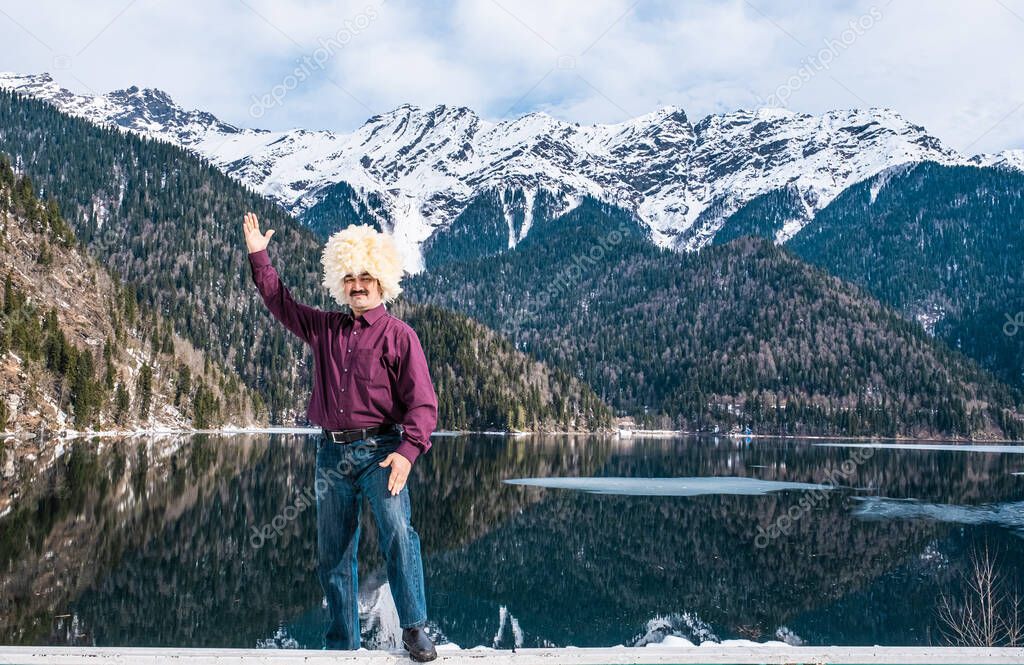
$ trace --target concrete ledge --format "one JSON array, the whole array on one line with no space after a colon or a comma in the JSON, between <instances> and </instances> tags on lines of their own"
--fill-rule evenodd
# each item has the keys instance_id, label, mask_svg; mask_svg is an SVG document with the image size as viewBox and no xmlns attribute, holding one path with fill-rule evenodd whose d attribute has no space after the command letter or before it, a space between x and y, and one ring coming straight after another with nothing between
<instances>
[{"instance_id":1,"label":"concrete ledge","mask_svg":"<svg viewBox=\"0 0 1024 665\"><path fill-rule=\"evenodd\" d=\"M441 645L436 663L513 664L517 665L567 663L577 664L660 663L697 664L701 663L764 664L927 664L931 665L981 663L1024 663L1024 648L882 647L791 647L705 646L686 648L671 647L522 649L515 651L483 648L465 649L447 649ZM45 663L76 664L160 665L168 663L194 665L248 665L259 663L274 665L303 665L413 663L404 651L339 651L239 649L51 647L0 647L0 664L13 665Z\"/></svg>"}]
</instances>

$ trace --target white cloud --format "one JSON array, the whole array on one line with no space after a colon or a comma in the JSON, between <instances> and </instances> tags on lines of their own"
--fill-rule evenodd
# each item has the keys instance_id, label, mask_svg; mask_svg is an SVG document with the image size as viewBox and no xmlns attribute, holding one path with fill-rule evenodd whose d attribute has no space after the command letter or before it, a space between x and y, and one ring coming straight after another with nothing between
<instances>
[{"instance_id":1,"label":"white cloud","mask_svg":"<svg viewBox=\"0 0 1024 665\"><path fill-rule=\"evenodd\" d=\"M6 47L2 69L26 73L48 71L63 85L79 92L102 92L131 85L163 88L184 106L207 109L227 121L247 126L329 128L348 132L370 116L407 102L429 107L442 103L467 105L491 120L539 109L581 123L614 122L669 104L680 105L695 122L706 114L756 106L802 73L807 75L785 100L790 109L814 113L858 106L890 106L958 149L977 152L1024 146L1024 39L1024 0L935 1L888 0L800 4L750 0L724 2L504 0L453 0L444 4L391 0L329 2L246 0L219 3L101 0L94 2L4 3L0 32ZM325 40L346 34L345 42L323 66L294 88L280 104L256 120L247 113L253 99L277 85ZM869 15L877 17L849 43L833 50L826 67L808 67L829 45L842 41L852 22Z\"/></svg>"}]
</instances>

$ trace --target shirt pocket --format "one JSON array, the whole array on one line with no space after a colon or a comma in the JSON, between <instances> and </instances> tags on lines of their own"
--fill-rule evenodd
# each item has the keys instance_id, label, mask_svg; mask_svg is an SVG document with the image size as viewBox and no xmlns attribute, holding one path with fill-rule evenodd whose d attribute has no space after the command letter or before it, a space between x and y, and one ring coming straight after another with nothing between
<instances>
[{"instance_id":1,"label":"shirt pocket","mask_svg":"<svg viewBox=\"0 0 1024 665\"><path fill-rule=\"evenodd\" d=\"M354 351L353 365L355 377L359 380L364 381L375 381L379 379L384 368L382 360L382 355L380 351L368 349Z\"/></svg>"}]
</instances>

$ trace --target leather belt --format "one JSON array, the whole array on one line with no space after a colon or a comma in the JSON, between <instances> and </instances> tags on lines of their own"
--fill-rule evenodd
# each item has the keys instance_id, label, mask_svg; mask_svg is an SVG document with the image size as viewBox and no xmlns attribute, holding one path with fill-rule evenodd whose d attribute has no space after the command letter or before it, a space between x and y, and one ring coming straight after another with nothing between
<instances>
[{"instance_id":1,"label":"leather belt","mask_svg":"<svg viewBox=\"0 0 1024 665\"><path fill-rule=\"evenodd\" d=\"M346 444L380 434L398 433L399 429L395 424L385 424L378 426L341 430L330 430L326 428L322 428L322 435L326 438L337 444Z\"/></svg>"}]
</instances>

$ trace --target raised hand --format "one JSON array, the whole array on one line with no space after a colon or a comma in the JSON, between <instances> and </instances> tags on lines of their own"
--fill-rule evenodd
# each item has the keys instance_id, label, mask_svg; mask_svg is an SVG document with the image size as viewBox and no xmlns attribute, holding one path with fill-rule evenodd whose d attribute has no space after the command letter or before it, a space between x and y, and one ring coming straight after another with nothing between
<instances>
[{"instance_id":1,"label":"raised hand","mask_svg":"<svg viewBox=\"0 0 1024 665\"><path fill-rule=\"evenodd\" d=\"M275 232L274 230L268 230L265 235L260 232L258 220L255 213L249 212L244 215L243 228L245 239L249 253L253 253L265 249L268 245L270 239Z\"/></svg>"}]
</instances>

